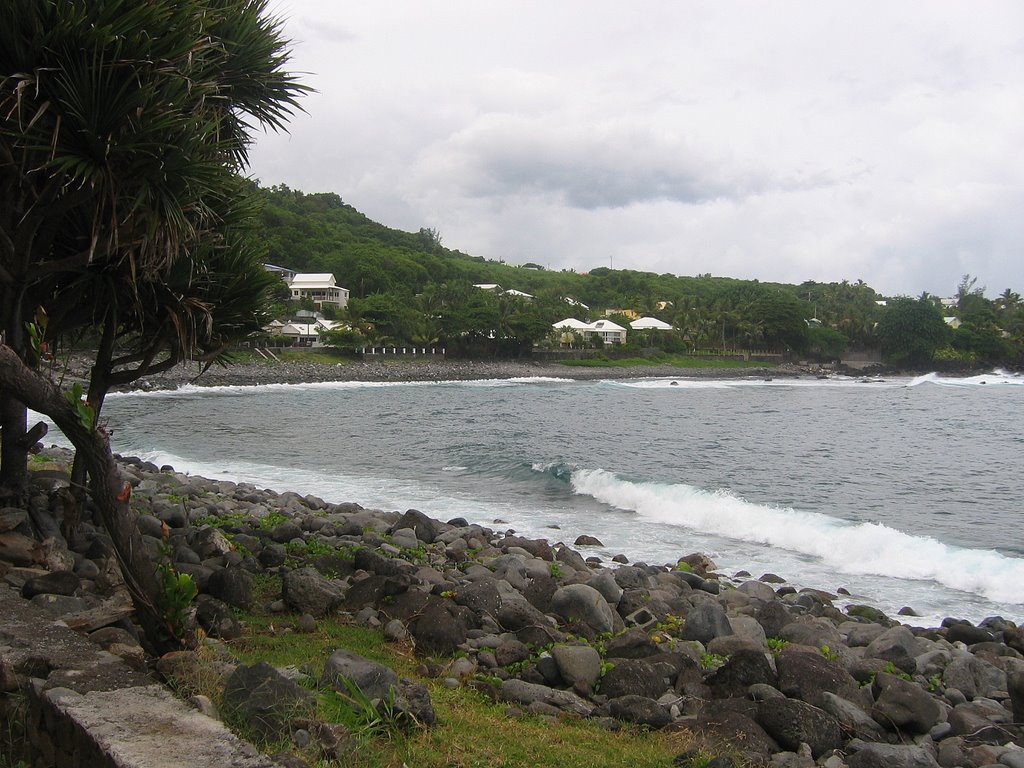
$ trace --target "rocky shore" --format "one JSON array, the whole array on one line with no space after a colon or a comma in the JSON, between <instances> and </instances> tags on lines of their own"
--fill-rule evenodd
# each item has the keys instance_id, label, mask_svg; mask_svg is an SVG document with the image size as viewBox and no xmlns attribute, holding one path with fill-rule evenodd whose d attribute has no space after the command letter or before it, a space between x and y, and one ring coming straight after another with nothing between
<instances>
[{"instance_id":1,"label":"rocky shore","mask_svg":"<svg viewBox=\"0 0 1024 768\"><path fill-rule=\"evenodd\" d=\"M619 379L645 377L715 378L815 375L820 372L818 368L803 368L789 364L773 368L680 368L668 365L617 367L585 367L530 360L497 360L369 356L360 360L345 359L341 362L319 361L308 362L285 361L237 362L224 366L214 366L203 373L197 365L181 365L167 372L144 377L128 387L137 390L171 389L190 383L200 386L243 386L267 384L290 384L344 381L374 382L483 380L528 377L546 377L578 380ZM70 361L65 375L72 380L86 380L91 362L86 356L76 356Z\"/></svg>"},{"instance_id":2,"label":"rocky shore","mask_svg":"<svg viewBox=\"0 0 1024 768\"><path fill-rule=\"evenodd\" d=\"M869 606L835 607L836 596L814 589L796 589L774 574L720 573L705 554L683 552L676 563L606 562L588 553L596 538L562 542L522 538L495 521L434 520L419 512L379 510L185 475L128 458L122 464L148 548L194 580L199 592L186 617L204 630L207 645L220 648L221 695L216 703L199 697L194 703L212 713L227 708L269 741L292 740L324 758L343 761L350 745L341 726L317 721L295 676L264 663L246 666L230 659L230 641L242 633L236 611L271 610L294 632L314 632L323 617L342 615L361 625L378 628L390 642L411 644L422 661L419 680L400 678L386 667L340 647L327 659L312 660L315 682L345 691L353 684L367 700L414 727L430 728L436 720L426 680L475 688L505 705L508 716L590 717L613 729L626 722L695 733L695 750L677 756L676 766L878 767L1024 767L1024 630L996 616L975 625L951 617L932 629L907 626ZM125 604L123 587L105 535L83 516L76 527L66 517L67 453L51 448L35 461L29 508L0 509L0 579L109 650L183 689L200 656L191 650L146 660ZM5 691L43 673L35 669L2 669ZM255 582L277 584L273 595L254 591ZM291 755L281 764L302 765Z\"/></svg>"}]
</instances>

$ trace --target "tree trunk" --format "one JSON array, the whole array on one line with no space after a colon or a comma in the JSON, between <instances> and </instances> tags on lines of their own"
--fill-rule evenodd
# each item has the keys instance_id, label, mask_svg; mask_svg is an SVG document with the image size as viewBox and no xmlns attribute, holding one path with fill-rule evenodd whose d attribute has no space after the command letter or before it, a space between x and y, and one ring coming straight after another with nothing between
<instances>
[{"instance_id":1,"label":"tree trunk","mask_svg":"<svg viewBox=\"0 0 1024 768\"><path fill-rule=\"evenodd\" d=\"M6 386L0 385L0 452L0 485L17 495L23 494L27 488L28 474L27 465L29 447L23 443L27 428L27 408ZM3 291L4 304L2 336L6 344L20 359L24 359L25 351L24 333L21 315L21 296L9 289Z\"/></svg>"},{"instance_id":2,"label":"tree trunk","mask_svg":"<svg viewBox=\"0 0 1024 768\"><path fill-rule=\"evenodd\" d=\"M102 430L87 427L61 391L46 377L28 367L9 346L0 343L0 387L10 396L15 397L33 409L49 416L76 448L77 454L83 456L91 481L92 496L104 527L109 534L140 623L144 632L144 643L150 652L158 655L181 648L183 644L171 633L160 608L161 593L155 564L150 558L137 525L138 516L130 506L131 485L123 480L112 454L107 436Z\"/></svg>"}]
</instances>

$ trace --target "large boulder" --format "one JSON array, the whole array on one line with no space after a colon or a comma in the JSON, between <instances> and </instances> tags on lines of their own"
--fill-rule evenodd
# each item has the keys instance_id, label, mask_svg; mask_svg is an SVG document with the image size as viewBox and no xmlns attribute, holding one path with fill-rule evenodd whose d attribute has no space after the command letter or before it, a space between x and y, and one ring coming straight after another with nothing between
<instances>
[{"instance_id":1,"label":"large boulder","mask_svg":"<svg viewBox=\"0 0 1024 768\"><path fill-rule=\"evenodd\" d=\"M776 675L764 653L756 650L738 650L730 658L706 680L715 698L727 698L744 696L751 685L759 684L776 685Z\"/></svg>"},{"instance_id":2,"label":"large boulder","mask_svg":"<svg viewBox=\"0 0 1024 768\"><path fill-rule=\"evenodd\" d=\"M223 568L214 571L207 582L205 590L208 594L235 608L245 611L249 610L253 604L252 576L246 571L240 568Z\"/></svg>"},{"instance_id":3,"label":"large boulder","mask_svg":"<svg viewBox=\"0 0 1024 768\"><path fill-rule=\"evenodd\" d=\"M221 707L227 719L238 723L248 732L252 733L259 739L270 742L280 741L290 736L290 723L293 718L311 715L315 705L313 696L264 661L252 666L240 665L226 680Z\"/></svg>"},{"instance_id":4,"label":"large boulder","mask_svg":"<svg viewBox=\"0 0 1024 768\"><path fill-rule=\"evenodd\" d=\"M776 660L779 689L789 697L798 698L821 708L823 692L830 692L866 707L870 706L870 698L853 677L839 664L816 653L787 649L782 651Z\"/></svg>"},{"instance_id":5,"label":"large boulder","mask_svg":"<svg viewBox=\"0 0 1024 768\"><path fill-rule=\"evenodd\" d=\"M942 683L945 688L955 688L963 693L969 701L977 696L991 697L994 691L1007 691L1007 675L1002 670L970 653L961 652L946 666L942 674Z\"/></svg>"},{"instance_id":6,"label":"large boulder","mask_svg":"<svg viewBox=\"0 0 1024 768\"><path fill-rule=\"evenodd\" d=\"M821 708L836 718L845 733L852 734L858 738L871 742L884 740L885 733L884 729L870 717L862 707L831 692L823 691L820 696Z\"/></svg>"},{"instance_id":7,"label":"large boulder","mask_svg":"<svg viewBox=\"0 0 1024 768\"><path fill-rule=\"evenodd\" d=\"M666 726L672 721L672 717L666 708L653 699L637 695L627 695L609 700L607 707L610 716L621 721L642 725L657 729Z\"/></svg>"},{"instance_id":8,"label":"large boulder","mask_svg":"<svg viewBox=\"0 0 1024 768\"><path fill-rule=\"evenodd\" d=\"M716 637L732 635L733 631L725 611L718 603L710 599L700 603L687 613L681 639L686 640L694 640L706 644Z\"/></svg>"},{"instance_id":9,"label":"large boulder","mask_svg":"<svg viewBox=\"0 0 1024 768\"><path fill-rule=\"evenodd\" d=\"M391 533L403 529L411 529L415 531L416 538L426 544L432 544L443 528L443 524L438 521L432 519L418 510L408 509L391 527Z\"/></svg>"},{"instance_id":10,"label":"large boulder","mask_svg":"<svg viewBox=\"0 0 1024 768\"><path fill-rule=\"evenodd\" d=\"M909 745L895 745L883 743L867 743L854 741L850 743L850 748L856 748L855 752L847 758L846 762L849 768L939 768L939 764L931 754L922 747Z\"/></svg>"},{"instance_id":11,"label":"large boulder","mask_svg":"<svg viewBox=\"0 0 1024 768\"><path fill-rule=\"evenodd\" d=\"M756 719L766 732L786 750L796 752L802 743L806 743L811 749L812 755L816 758L829 750L839 748L842 744L842 733L839 723L832 715L803 701L788 699L768 699L757 706Z\"/></svg>"},{"instance_id":12,"label":"large boulder","mask_svg":"<svg viewBox=\"0 0 1024 768\"><path fill-rule=\"evenodd\" d=\"M344 594L339 586L312 568L303 568L286 573L282 581L282 597L286 605L297 613L308 613L315 617L325 616L341 605L344 599Z\"/></svg>"},{"instance_id":13,"label":"large boulder","mask_svg":"<svg viewBox=\"0 0 1024 768\"><path fill-rule=\"evenodd\" d=\"M344 649L340 649L333 652L325 664L322 679L323 683L331 686L342 694L350 694L348 682L369 699L385 699L391 695L392 690L399 682L397 674L388 667Z\"/></svg>"},{"instance_id":14,"label":"large boulder","mask_svg":"<svg viewBox=\"0 0 1024 768\"><path fill-rule=\"evenodd\" d=\"M864 652L865 657L877 659L887 662L892 662L895 667L908 674L914 674L917 670L916 657L925 650L919 640L904 626L898 626L889 629L882 633L867 645Z\"/></svg>"},{"instance_id":15,"label":"large boulder","mask_svg":"<svg viewBox=\"0 0 1024 768\"><path fill-rule=\"evenodd\" d=\"M555 661L561 678L567 685L573 686L579 682L592 687L600 677L601 667L601 656L597 650L588 645L556 645L551 650L551 655Z\"/></svg>"},{"instance_id":16,"label":"large boulder","mask_svg":"<svg viewBox=\"0 0 1024 768\"><path fill-rule=\"evenodd\" d=\"M556 614L568 622L580 622L598 633L611 633L615 626L613 611L603 595L596 589L585 584L571 584L557 589L551 597L551 610Z\"/></svg>"},{"instance_id":17,"label":"large boulder","mask_svg":"<svg viewBox=\"0 0 1024 768\"><path fill-rule=\"evenodd\" d=\"M434 654L443 655L453 654L461 644L467 640L468 628L463 609L440 598L431 598L410 628L416 643L416 649L418 653L430 655Z\"/></svg>"},{"instance_id":18,"label":"large boulder","mask_svg":"<svg viewBox=\"0 0 1024 768\"><path fill-rule=\"evenodd\" d=\"M607 671L601 681L600 692L612 699L628 695L632 695L656 699L664 693L669 687L661 670L643 659L626 659L617 662L612 668Z\"/></svg>"},{"instance_id":19,"label":"large boulder","mask_svg":"<svg viewBox=\"0 0 1024 768\"><path fill-rule=\"evenodd\" d=\"M937 701L919 685L887 673L882 672L877 675L875 681L876 699L871 711L873 719L888 730L896 732L927 733L938 721L942 711Z\"/></svg>"}]
</instances>

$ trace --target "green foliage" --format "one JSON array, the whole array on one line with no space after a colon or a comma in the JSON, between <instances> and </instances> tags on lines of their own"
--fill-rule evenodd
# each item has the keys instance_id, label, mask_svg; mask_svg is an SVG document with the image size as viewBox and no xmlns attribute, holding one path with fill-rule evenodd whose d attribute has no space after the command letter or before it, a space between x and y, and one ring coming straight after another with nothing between
<instances>
[{"instance_id":1,"label":"green foliage","mask_svg":"<svg viewBox=\"0 0 1024 768\"><path fill-rule=\"evenodd\" d=\"M900 678L901 679L909 681L913 681L913 676L901 670L895 666L894 662L888 661L883 670L886 673Z\"/></svg>"},{"instance_id":2,"label":"green foliage","mask_svg":"<svg viewBox=\"0 0 1024 768\"><path fill-rule=\"evenodd\" d=\"M889 302L876 329L882 346L882 351L887 360L897 364L924 365L931 361L935 352L948 342L951 332L938 308L925 298L915 299L900 297Z\"/></svg>"},{"instance_id":3,"label":"green foliage","mask_svg":"<svg viewBox=\"0 0 1024 768\"><path fill-rule=\"evenodd\" d=\"M391 687L386 697L378 700L371 699L350 679L343 677L341 679L346 691L326 692L322 698L324 703L329 703L333 700L341 706L333 707L337 719L331 718L335 722L341 722L360 737L374 739L389 739L404 731L413 721L405 714L395 708L395 688Z\"/></svg>"},{"instance_id":4,"label":"green foliage","mask_svg":"<svg viewBox=\"0 0 1024 768\"><path fill-rule=\"evenodd\" d=\"M834 651L829 645L825 644L820 647L820 651L825 658L831 661L836 661L840 658L838 652Z\"/></svg>"},{"instance_id":5,"label":"green foliage","mask_svg":"<svg viewBox=\"0 0 1024 768\"><path fill-rule=\"evenodd\" d=\"M701 654L701 667L707 669L721 667L728 659L729 657L714 653L705 652Z\"/></svg>"},{"instance_id":6,"label":"green foliage","mask_svg":"<svg viewBox=\"0 0 1024 768\"><path fill-rule=\"evenodd\" d=\"M167 628L172 637L179 638L184 638L188 630L189 618L189 611L193 600L199 592L192 575L185 573L178 573L169 563L163 562L158 565L158 571L160 586L160 605Z\"/></svg>"},{"instance_id":7,"label":"green foliage","mask_svg":"<svg viewBox=\"0 0 1024 768\"><path fill-rule=\"evenodd\" d=\"M95 425L96 414L94 407L87 402L84 390L81 383L75 382L69 391L65 393L65 397L74 410L80 422L85 429L92 430Z\"/></svg>"},{"instance_id":8,"label":"green foliage","mask_svg":"<svg viewBox=\"0 0 1024 768\"><path fill-rule=\"evenodd\" d=\"M766 640L770 651L773 655L777 656L789 643L788 641L777 637L768 637Z\"/></svg>"},{"instance_id":9,"label":"green foliage","mask_svg":"<svg viewBox=\"0 0 1024 768\"><path fill-rule=\"evenodd\" d=\"M557 579L562 577L564 573L560 563L556 562L550 562L548 565L549 572L552 577Z\"/></svg>"}]
</instances>

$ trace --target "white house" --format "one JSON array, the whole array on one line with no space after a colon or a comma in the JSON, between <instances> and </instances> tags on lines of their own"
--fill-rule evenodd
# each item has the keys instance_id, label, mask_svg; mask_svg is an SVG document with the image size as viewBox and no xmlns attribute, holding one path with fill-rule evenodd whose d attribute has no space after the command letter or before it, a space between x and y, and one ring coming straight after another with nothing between
<instances>
[{"instance_id":1,"label":"white house","mask_svg":"<svg viewBox=\"0 0 1024 768\"><path fill-rule=\"evenodd\" d=\"M626 344L626 329L608 320L598 320L592 323L585 323L573 318L568 318L553 324L553 328L577 334L588 340L594 337L601 338L605 345L620 344Z\"/></svg>"},{"instance_id":2,"label":"white house","mask_svg":"<svg viewBox=\"0 0 1024 768\"><path fill-rule=\"evenodd\" d=\"M292 300L310 299L316 306L321 307L325 304L330 304L342 309L347 305L350 293L348 289L338 286L334 275L330 273L297 273L289 282Z\"/></svg>"},{"instance_id":3,"label":"white house","mask_svg":"<svg viewBox=\"0 0 1024 768\"><path fill-rule=\"evenodd\" d=\"M299 346L320 346L320 332L337 329L344 326L342 322L328 320L319 314L311 315L302 312L298 317L284 322L275 320L263 328L273 337L282 337Z\"/></svg>"},{"instance_id":4,"label":"white house","mask_svg":"<svg viewBox=\"0 0 1024 768\"><path fill-rule=\"evenodd\" d=\"M671 330L673 326L656 318L650 317L643 317L629 323L632 330Z\"/></svg>"}]
</instances>

